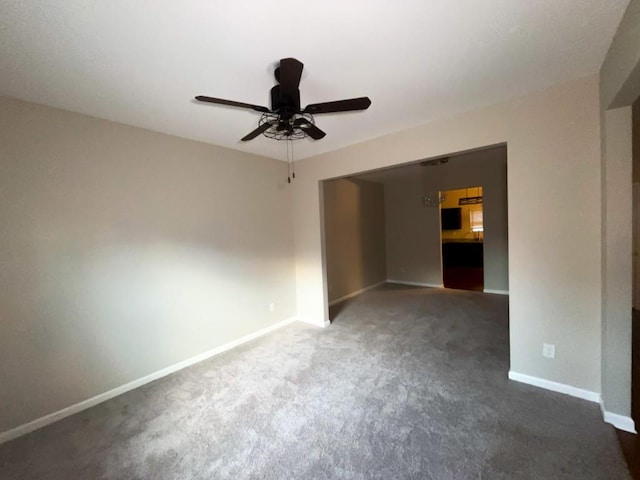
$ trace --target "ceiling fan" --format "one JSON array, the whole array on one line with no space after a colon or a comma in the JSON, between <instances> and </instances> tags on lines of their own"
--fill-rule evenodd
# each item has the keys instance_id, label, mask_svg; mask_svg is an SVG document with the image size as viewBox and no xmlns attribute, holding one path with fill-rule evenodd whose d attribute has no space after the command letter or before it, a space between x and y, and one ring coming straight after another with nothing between
<instances>
[{"instance_id":1,"label":"ceiling fan","mask_svg":"<svg viewBox=\"0 0 640 480\"><path fill-rule=\"evenodd\" d=\"M277 84L271 88L271 104L272 108L229 100L205 96L194 97L197 101L249 109L262 113L258 127L240 140L249 141L261 134L277 140L289 140L300 139L308 136L315 140L325 137L326 133L315 125L314 115L339 112L366 110L371 104L371 100L367 97L361 97L343 100L311 104L301 110L299 85L303 69L303 64L295 58L283 58L280 62L274 73Z\"/></svg>"}]
</instances>

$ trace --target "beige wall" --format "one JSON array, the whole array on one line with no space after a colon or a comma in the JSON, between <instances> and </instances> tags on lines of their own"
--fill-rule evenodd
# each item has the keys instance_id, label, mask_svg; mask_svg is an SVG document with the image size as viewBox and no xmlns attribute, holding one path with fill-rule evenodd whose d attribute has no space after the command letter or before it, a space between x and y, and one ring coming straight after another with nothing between
<instances>
[{"instance_id":1,"label":"beige wall","mask_svg":"<svg viewBox=\"0 0 640 480\"><path fill-rule=\"evenodd\" d=\"M294 315L295 301L290 189L286 183L286 163L117 124L51 108L0 98L0 216L3 222L0 243L0 432L139 378ZM269 313L269 303L276 303L275 312Z\"/></svg>"},{"instance_id":2,"label":"beige wall","mask_svg":"<svg viewBox=\"0 0 640 480\"><path fill-rule=\"evenodd\" d=\"M602 294L602 399L606 410L626 417L630 415L631 315L632 300L631 289L632 227L631 223L633 197L632 193L631 122L629 108L617 108L630 106L640 94L640 6L640 0L631 0L616 33L599 73L600 87L600 104L602 147L602 253L603 257L602 268L603 285Z\"/></svg>"},{"instance_id":3,"label":"beige wall","mask_svg":"<svg viewBox=\"0 0 640 480\"><path fill-rule=\"evenodd\" d=\"M632 200L633 204L632 213L633 217L632 242L633 272L632 288L633 296L632 304L634 309L640 309L640 99L637 99L632 106L632 167L633 185Z\"/></svg>"},{"instance_id":4,"label":"beige wall","mask_svg":"<svg viewBox=\"0 0 640 480\"><path fill-rule=\"evenodd\" d=\"M328 288L328 300L332 301L372 285L386 280L386 260L384 198L384 189L382 184L352 179L338 179L324 182L324 214L326 263Z\"/></svg>"},{"instance_id":5,"label":"beige wall","mask_svg":"<svg viewBox=\"0 0 640 480\"><path fill-rule=\"evenodd\" d=\"M298 312L315 323L323 324L328 314L325 303L326 279L323 275L319 193L319 181L362 171L503 143L508 145L509 265L511 369L518 372L598 392L600 387L601 254L599 88L597 75L552 87L505 103L469 112L419 127L389 135L299 162L297 169L300 181L294 185L294 219ZM556 344L556 357L553 361L542 357L542 342Z\"/></svg>"},{"instance_id":6,"label":"beige wall","mask_svg":"<svg viewBox=\"0 0 640 480\"><path fill-rule=\"evenodd\" d=\"M438 207L424 207L423 198L425 191L421 176L410 175L394 178L385 182L385 201L387 240L387 276L389 281L411 283L434 287L442 287L441 249L439 229L440 221Z\"/></svg>"},{"instance_id":7,"label":"beige wall","mask_svg":"<svg viewBox=\"0 0 640 480\"><path fill-rule=\"evenodd\" d=\"M504 146L452 156L448 163L432 167L418 167L418 175L415 167L406 168L407 175L397 176L386 182L387 246L387 263L388 279L396 281L423 284L436 287L442 285L440 218L439 208L423 206L422 198L426 193L475 186L483 187L483 203L485 228L483 248L484 258L484 286L487 291L504 293L509 291L509 279L507 195L507 150Z\"/></svg>"},{"instance_id":8,"label":"beige wall","mask_svg":"<svg viewBox=\"0 0 640 480\"><path fill-rule=\"evenodd\" d=\"M632 159L633 183L640 183L640 98L635 100L632 106Z\"/></svg>"},{"instance_id":9,"label":"beige wall","mask_svg":"<svg viewBox=\"0 0 640 480\"><path fill-rule=\"evenodd\" d=\"M625 107L606 112L605 153L603 160L603 238L602 244L603 266L602 378L602 395L604 407L607 411L630 416L631 342L632 265L631 259L632 217L631 107Z\"/></svg>"}]
</instances>

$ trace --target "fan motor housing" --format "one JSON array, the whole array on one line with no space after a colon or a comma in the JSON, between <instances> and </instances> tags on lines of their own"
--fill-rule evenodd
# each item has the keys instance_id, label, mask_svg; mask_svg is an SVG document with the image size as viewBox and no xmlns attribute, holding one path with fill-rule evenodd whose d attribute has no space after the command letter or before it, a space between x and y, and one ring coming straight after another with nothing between
<instances>
[{"instance_id":1,"label":"fan motor housing","mask_svg":"<svg viewBox=\"0 0 640 480\"><path fill-rule=\"evenodd\" d=\"M295 94L282 96L280 85L276 85L271 88L271 97L272 111L282 111L291 112L291 115L300 111L300 93L299 89L296 89Z\"/></svg>"}]
</instances>

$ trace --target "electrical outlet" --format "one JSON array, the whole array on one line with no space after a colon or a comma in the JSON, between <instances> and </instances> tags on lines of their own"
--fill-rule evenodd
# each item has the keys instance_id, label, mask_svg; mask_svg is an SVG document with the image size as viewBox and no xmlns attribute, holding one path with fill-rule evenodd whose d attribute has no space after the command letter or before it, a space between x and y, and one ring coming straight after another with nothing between
<instances>
[{"instance_id":1,"label":"electrical outlet","mask_svg":"<svg viewBox=\"0 0 640 480\"><path fill-rule=\"evenodd\" d=\"M269 310L270 312L274 312L275 310L275 303L270 303L269 306Z\"/></svg>"},{"instance_id":2,"label":"electrical outlet","mask_svg":"<svg viewBox=\"0 0 640 480\"><path fill-rule=\"evenodd\" d=\"M549 358L555 358L555 346L554 344L550 344L544 343L543 346L543 356Z\"/></svg>"}]
</instances>

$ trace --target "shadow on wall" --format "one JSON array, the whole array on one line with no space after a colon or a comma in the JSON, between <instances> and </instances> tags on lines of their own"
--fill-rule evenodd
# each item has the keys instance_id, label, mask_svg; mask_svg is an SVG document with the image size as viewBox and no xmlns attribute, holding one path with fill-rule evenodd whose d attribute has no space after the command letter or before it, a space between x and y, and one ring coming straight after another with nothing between
<instances>
[{"instance_id":1,"label":"shadow on wall","mask_svg":"<svg viewBox=\"0 0 640 480\"><path fill-rule=\"evenodd\" d=\"M382 184L350 178L325 181L323 186L326 265L329 303L386 280L386 245L385 230L384 189Z\"/></svg>"},{"instance_id":2,"label":"shadow on wall","mask_svg":"<svg viewBox=\"0 0 640 480\"><path fill-rule=\"evenodd\" d=\"M19 101L0 97L0 140L4 175L0 175L0 215L6 228L0 238L0 365L0 432L6 431L185 360L295 315L295 270L290 210L291 192L282 176L287 167L281 162Z\"/></svg>"}]
</instances>

